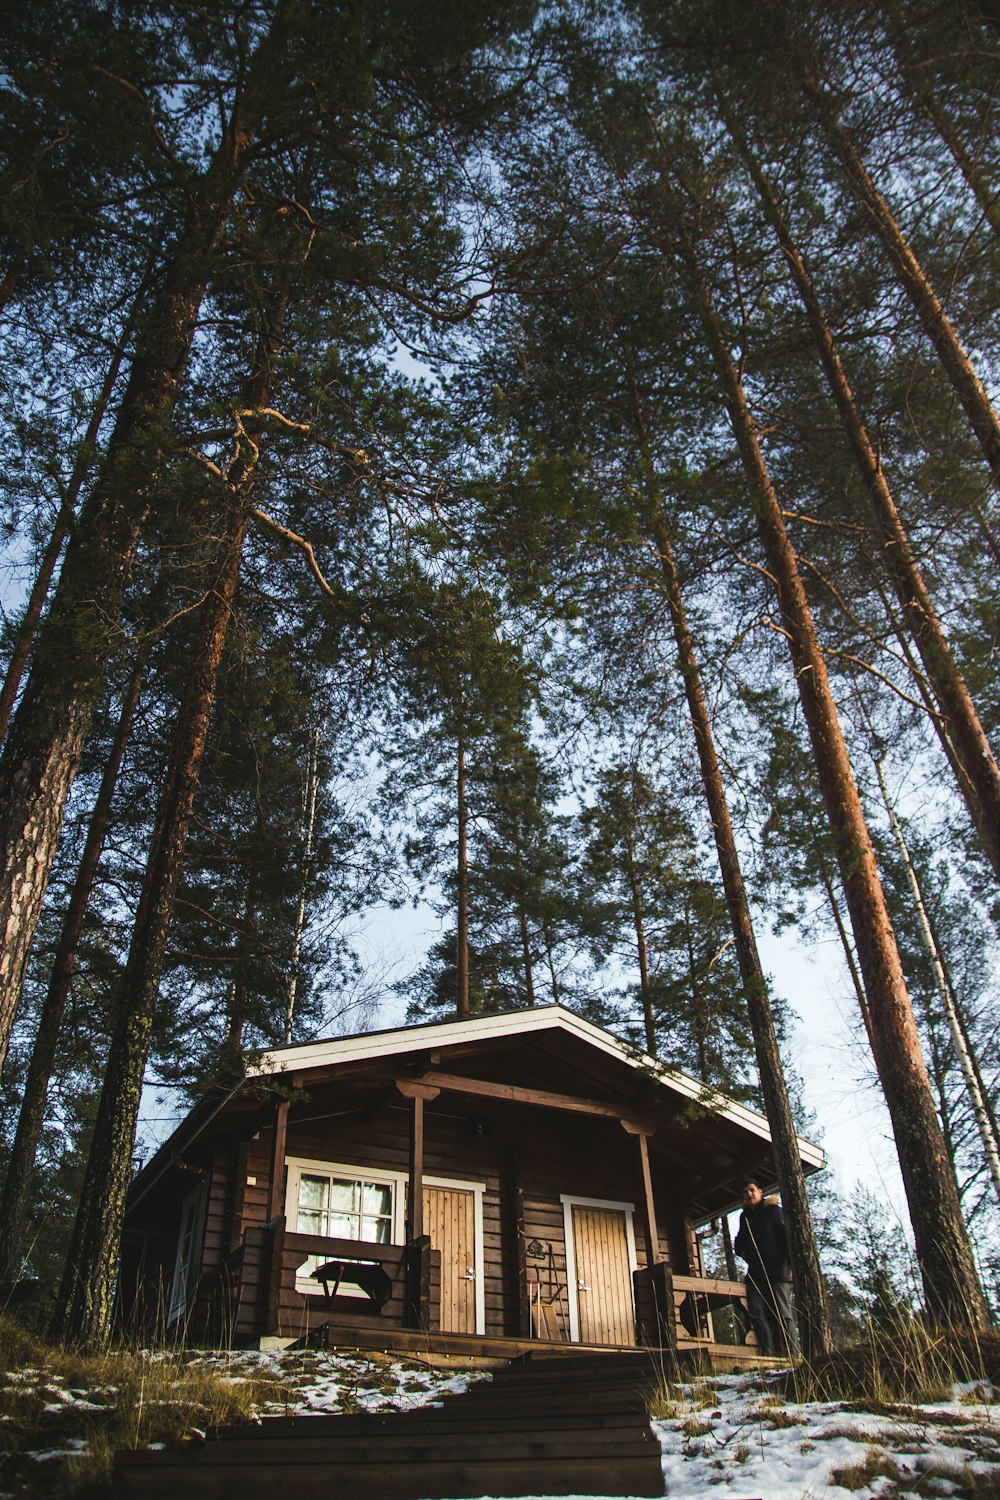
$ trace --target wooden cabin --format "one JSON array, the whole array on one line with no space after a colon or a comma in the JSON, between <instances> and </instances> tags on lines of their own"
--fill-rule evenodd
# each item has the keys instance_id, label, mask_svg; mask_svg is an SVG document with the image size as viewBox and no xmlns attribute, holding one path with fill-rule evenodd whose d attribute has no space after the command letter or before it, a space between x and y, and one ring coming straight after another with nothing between
<instances>
[{"instance_id":1,"label":"wooden cabin","mask_svg":"<svg viewBox=\"0 0 1000 1500\"><path fill-rule=\"evenodd\" d=\"M318 1338L333 1345L503 1354L542 1342L614 1347L712 1345L712 1309L742 1295L742 1285L703 1276L696 1227L737 1206L745 1173L770 1183L775 1176L767 1122L759 1113L706 1089L560 1006L344 1036L279 1048L264 1055L240 1088L202 1100L137 1176L128 1200L119 1289L120 1321L145 1335L165 1329L192 1342ZM823 1166L823 1152L799 1140L805 1171Z\"/></svg>"}]
</instances>

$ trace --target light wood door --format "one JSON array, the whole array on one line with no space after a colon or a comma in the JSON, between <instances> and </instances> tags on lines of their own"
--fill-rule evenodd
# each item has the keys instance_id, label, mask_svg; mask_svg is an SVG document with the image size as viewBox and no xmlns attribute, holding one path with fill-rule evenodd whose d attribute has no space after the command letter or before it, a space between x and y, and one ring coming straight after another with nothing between
<instances>
[{"instance_id":1,"label":"light wood door","mask_svg":"<svg viewBox=\"0 0 1000 1500\"><path fill-rule=\"evenodd\" d=\"M584 1343L633 1345L635 1341L633 1293L625 1210L592 1207L578 1204L573 1206L573 1225L580 1341Z\"/></svg>"},{"instance_id":2,"label":"light wood door","mask_svg":"<svg viewBox=\"0 0 1000 1500\"><path fill-rule=\"evenodd\" d=\"M441 1328L443 1332L476 1333L476 1264L474 1192L460 1189L426 1186L424 1190L424 1227L433 1247L441 1252Z\"/></svg>"}]
</instances>

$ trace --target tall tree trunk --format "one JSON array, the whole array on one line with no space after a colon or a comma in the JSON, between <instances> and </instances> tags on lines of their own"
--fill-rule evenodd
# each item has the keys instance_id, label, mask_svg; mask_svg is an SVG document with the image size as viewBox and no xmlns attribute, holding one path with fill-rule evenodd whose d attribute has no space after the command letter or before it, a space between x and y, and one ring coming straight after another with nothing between
<instances>
[{"instance_id":1,"label":"tall tree trunk","mask_svg":"<svg viewBox=\"0 0 1000 1500\"><path fill-rule=\"evenodd\" d=\"M468 860L468 817L466 771L466 747L464 737L460 734L457 746L456 784L458 845L457 850L457 940L456 969L456 1014L463 1020L469 1016L469 917Z\"/></svg>"},{"instance_id":2,"label":"tall tree trunk","mask_svg":"<svg viewBox=\"0 0 1000 1500\"><path fill-rule=\"evenodd\" d=\"M936 1321L975 1330L987 1326L988 1315L962 1216L955 1176L936 1114L925 1063L868 830L796 556L785 526L781 506L759 444L755 423L722 326L701 273L694 246L686 240L684 248L689 279L750 488L767 565L775 587L827 814L836 839L838 861L852 922L876 1043L875 1058L890 1114L929 1312Z\"/></svg>"},{"instance_id":3,"label":"tall tree trunk","mask_svg":"<svg viewBox=\"0 0 1000 1500\"><path fill-rule=\"evenodd\" d=\"M958 669L904 527L879 458L859 412L831 330L803 256L796 243L773 190L737 124L727 116L727 124L757 188L766 215L773 228L806 311L818 348L820 359L872 509L873 516L884 546L881 555L946 725L950 740L963 773L957 781L989 861L1000 878L1000 770L967 686Z\"/></svg>"},{"instance_id":4,"label":"tall tree trunk","mask_svg":"<svg viewBox=\"0 0 1000 1500\"><path fill-rule=\"evenodd\" d=\"M777 1040L766 980L758 953L752 919L693 638L686 614L670 536L662 508L656 510L653 529L684 687L739 965L780 1190L787 1215L803 1352L808 1359L828 1352L832 1344L824 1286L794 1123Z\"/></svg>"},{"instance_id":5,"label":"tall tree trunk","mask_svg":"<svg viewBox=\"0 0 1000 1500\"><path fill-rule=\"evenodd\" d=\"M100 1348L109 1337L114 1293L115 1271L144 1075L165 948L215 695L218 671L236 595L259 449L252 421L237 428L236 452L226 475L226 490L207 574L208 589L202 604L189 675L173 733L170 758L158 806L124 978L116 1007L116 1020L73 1238L54 1317L54 1329L63 1340ZM248 384L243 404L252 410L267 403L274 350L284 310L283 298L266 337L262 337L256 368Z\"/></svg>"},{"instance_id":6,"label":"tall tree trunk","mask_svg":"<svg viewBox=\"0 0 1000 1500\"><path fill-rule=\"evenodd\" d=\"M138 656L122 702L116 731L104 766L100 785L89 822L87 836L60 934L34 1040L0 1206L0 1281L16 1275L27 1214L31 1185L60 1030L77 965L77 949L96 880L107 831L113 796L139 699L145 660L144 650Z\"/></svg>"},{"instance_id":7,"label":"tall tree trunk","mask_svg":"<svg viewBox=\"0 0 1000 1500\"><path fill-rule=\"evenodd\" d=\"M996 483L1000 484L1000 420L970 359L945 312L930 281L901 230L884 197L880 193L812 68L806 65L801 74L806 95L813 101L831 147L840 161L851 188L869 212L876 229L897 270L901 282L933 346L956 396L971 424Z\"/></svg>"},{"instance_id":8,"label":"tall tree trunk","mask_svg":"<svg viewBox=\"0 0 1000 1500\"><path fill-rule=\"evenodd\" d=\"M301 832L303 844L302 868L293 942L292 960L287 992L284 1040L286 1045L291 1044L297 991L302 939L304 931L309 876L311 869L318 781L319 741L320 728L317 722L311 727L308 739L306 772L303 793Z\"/></svg>"},{"instance_id":9,"label":"tall tree trunk","mask_svg":"<svg viewBox=\"0 0 1000 1500\"><path fill-rule=\"evenodd\" d=\"M127 347L145 303L154 266L151 260L142 279L117 343L75 460L68 484L17 632L15 646L8 664L0 697L0 743L6 735L14 702L18 693L55 569L67 535L72 526L85 480L93 459L98 437L120 374Z\"/></svg>"},{"instance_id":10,"label":"tall tree trunk","mask_svg":"<svg viewBox=\"0 0 1000 1500\"><path fill-rule=\"evenodd\" d=\"M997 1200L1000 1206L1000 1143L995 1136L976 1068L973 1063L966 1037L955 1010L941 955L932 929L919 880L900 824L886 784L882 759L874 761L883 801L904 867L913 900L923 943L932 967L935 982L951 1035L954 1050L971 1104Z\"/></svg>"},{"instance_id":11,"label":"tall tree trunk","mask_svg":"<svg viewBox=\"0 0 1000 1500\"><path fill-rule=\"evenodd\" d=\"M631 827L625 826L624 833L626 856L626 877L629 888L640 978L640 996L647 1052L653 1057L657 1056L657 1044L651 994L647 943L640 886L636 864Z\"/></svg>"},{"instance_id":12,"label":"tall tree trunk","mask_svg":"<svg viewBox=\"0 0 1000 1500\"><path fill-rule=\"evenodd\" d=\"M164 282L142 334L104 462L68 546L52 606L36 638L34 664L10 732L0 768L0 1066L5 1057L31 945L68 797L109 657L116 643L121 600L145 520L154 498L184 366L192 342L206 282L221 242L236 186L245 167L258 124L262 97L272 88L284 27L284 12L279 7L279 18L251 64L247 81L219 149L191 194L187 219L180 232Z\"/></svg>"},{"instance_id":13,"label":"tall tree trunk","mask_svg":"<svg viewBox=\"0 0 1000 1500\"><path fill-rule=\"evenodd\" d=\"M909 40L910 23L901 16L897 4L887 6L892 22L891 40L901 81L915 108L921 112L937 132L947 148L985 218L995 234L1000 235L1000 195L994 191L963 141L959 129L926 76L926 64L922 64L913 53Z\"/></svg>"}]
</instances>

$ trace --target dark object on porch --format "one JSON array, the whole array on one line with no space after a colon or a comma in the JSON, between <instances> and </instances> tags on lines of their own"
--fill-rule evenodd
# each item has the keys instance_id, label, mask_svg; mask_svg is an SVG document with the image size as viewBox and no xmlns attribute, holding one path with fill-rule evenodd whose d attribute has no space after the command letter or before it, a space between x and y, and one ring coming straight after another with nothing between
<instances>
[{"instance_id":1,"label":"dark object on porch","mask_svg":"<svg viewBox=\"0 0 1000 1500\"><path fill-rule=\"evenodd\" d=\"M373 1305L372 1309L377 1315L390 1299L393 1291L393 1282L379 1263L339 1259L326 1262L312 1270L312 1278L322 1284L324 1295L329 1306L343 1283L355 1286L362 1290Z\"/></svg>"},{"instance_id":2,"label":"dark object on porch","mask_svg":"<svg viewBox=\"0 0 1000 1500\"><path fill-rule=\"evenodd\" d=\"M664 1494L660 1449L649 1425L646 1402L662 1373L654 1360L637 1353L516 1361L460 1396L445 1398L444 1406L392 1414L267 1418L258 1424L209 1431L206 1439L175 1450L118 1453L112 1492L116 1500L171 1498L182 1491L189 1500L219 1500L239 1490L241 1500L271 1500L275 1493L330 1496L377 1495L382 1500L448 1500L452 1497L586 1494L656 1496Z\"/></svg>"}]
</instances>

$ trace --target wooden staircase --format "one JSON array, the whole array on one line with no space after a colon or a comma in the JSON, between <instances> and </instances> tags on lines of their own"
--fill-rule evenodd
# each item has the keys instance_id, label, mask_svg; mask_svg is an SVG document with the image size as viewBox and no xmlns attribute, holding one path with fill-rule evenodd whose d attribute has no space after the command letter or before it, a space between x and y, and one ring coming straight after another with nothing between
<instances>
[{"instance_id":1,"label":"wooden staircase","mask_svg":"<svg viewBox=\"0 0 1000 1500\"><path fill-rule=\"evenodd\" d=\"M664 1493L659 1446L648 1424L647 1401L657 1382L658 1368L648 1356L639 1353L521 1359L438 1406L397 1413L263 1418L259 1423L210 1431L206 1438L173 1450L120 1452L116 1457L112 1494L116 1500L157 1500L157 1496L190 1500L316 1500L350 1496L381 1500L444 1500L448 1497L596 1495L659 1496Z\"/></svg>"}]
</instances>

